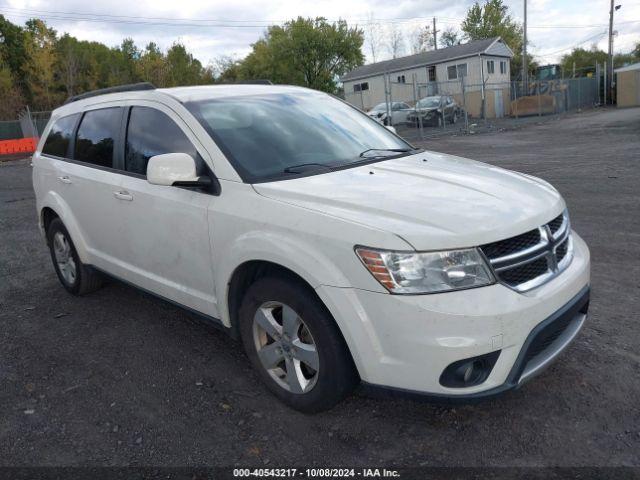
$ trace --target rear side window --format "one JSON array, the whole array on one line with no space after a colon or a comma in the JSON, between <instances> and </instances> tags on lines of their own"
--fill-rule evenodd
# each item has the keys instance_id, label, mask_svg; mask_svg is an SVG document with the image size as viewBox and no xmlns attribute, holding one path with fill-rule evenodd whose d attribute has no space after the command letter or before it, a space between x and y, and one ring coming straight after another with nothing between
<instances>
[{"instance_id":1,"label":"rear side window","mask_svg":"<svg viewBox=\"0 0 640 480\"><path fill-rule=\"evenodd\" d=\"M161 111L147 107L132 107L128 124L125 151L125 171L142 175L146 175L147 163L152 156L169 153L186 153L190 155L198 162L199 157L196 149L184 133L172 119Z\"/></svg>"},{"instance_id":2,"label":"rear side window","mask_svg":"<svg viewBox=\"0 0 640 480\"><path fill-rule=\"evenodd\" d=\"M113 168L113 158L115 141L119 129L121 112L119 107L87 111L81 121L76 138L74 159L80 161L104 167Z\"/></svg>"},{"instance_id":3,"label":"rear side window","mask_svg":"<svg viewBox=\"0 0 640 480\"><path fill-rule=\"evenodd\" d=\"M68 156L68 149L72 137L75 124L79 115L77 114L61 118L55 121L44 144L42 151L43 154L55 156L64 158Z\"/></svg>"}]
</instances>

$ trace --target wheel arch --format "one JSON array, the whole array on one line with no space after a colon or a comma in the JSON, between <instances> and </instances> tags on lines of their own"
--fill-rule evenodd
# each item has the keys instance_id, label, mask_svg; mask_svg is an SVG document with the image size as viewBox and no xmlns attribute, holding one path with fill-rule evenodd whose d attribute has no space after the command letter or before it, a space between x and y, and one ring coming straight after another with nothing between
<instances>
[{"instance_id":1,"label":"wheel arch","mask_svg":"<svg viewBox=\"0 0 640 480\"><path fill-rule=\"evenodd\" d=\"M328 306L322 299L310 282L301 275L287 267L271 261L261 260L248 260L236 267L228 283L226 297L230 326L229 332L233 338L240 339L239 322L238 315L243 298L250 286L259 279L269 276L276 276L296 282L304 286L326 311L333 321L344 343L347 347L351 361L355 363L351 349L339 322L335 317Z\"/></svg>"},{"instance_id":2,"label":"wheel arch","mask_svg":"<svg viewBox=\"0 0 640 480\"><path fill-rule=\"evenodd\" d=\"M39 205L39 219L40 225L46 238L47 229L51 222L55 218L59 218L62 222L67 230L75 247L77 253L81 261L86 264L90 264L88 252L84 236L75 216L72 213L68 205L61 196L53 192L49 192Z\"/></svg>"},{"instance_id":3,"label":"wheel arch","mask_svg":"<svg viewBox=\"0 0 640 480\"><path fill-rule=\"evenodd\" d=\"M232 336L239 337L238 318L239 309L245 294L249 287L259 279L268 276L277 276L297 282L303 285L324 305L318 296L310 282L291 269L275 262L271 261L254 259L246 261L237 266L233 272L227 284L225 299L228 315L229 325Z\"/></svg>"}]
</instances>

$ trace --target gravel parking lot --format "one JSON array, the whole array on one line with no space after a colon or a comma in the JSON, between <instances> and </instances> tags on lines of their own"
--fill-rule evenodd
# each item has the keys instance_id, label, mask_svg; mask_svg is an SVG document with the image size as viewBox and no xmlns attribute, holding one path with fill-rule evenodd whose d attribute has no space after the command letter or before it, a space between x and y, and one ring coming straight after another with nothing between
<instances>
[{"instance_id":1,"label":"gravel parking lot","mask_svg":"<svg viewBox=\"0 0 640 480\"><path fill-rule=\"evenodd\" d=\"M309 417L288 409L268 393L250 368L238 344L189 313L122 284L114 283L81 299L68 295L58 283L44 242L37 231L29 161L0 163L0 465L249 465L272 466L328 465L519 466L640 465L640 300L640 109L594 111L506 132L434 139L423 144L430 149L469 157L542 177L556 186L568 201L574 227L591 247L593 263L590 316L580 336L556 364L524 388L488 402L472 406L447 407L400 400L377 400L357 394L329 412Z\"/></svg>"}]
</instances>

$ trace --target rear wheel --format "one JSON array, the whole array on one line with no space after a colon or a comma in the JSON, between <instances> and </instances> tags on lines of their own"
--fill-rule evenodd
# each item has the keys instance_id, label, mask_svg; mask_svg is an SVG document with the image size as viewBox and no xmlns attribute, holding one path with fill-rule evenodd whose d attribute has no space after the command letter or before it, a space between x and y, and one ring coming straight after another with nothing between
<instances>
[{"instance_id":1,"label":"rear wheel","mask_svg":"<svg viewBox=\"0 0 640 480\"><path fill-rule=\"evenodd\" d=\"M51 221L47 231L47 238L54 267L60 281L66 290L75 295L81 295L98 289L102 284L102 277L89 266L82 263L79 258L75 247L65 226L59 218L56 218Z\"/></svg>"},{"instance_id":2,"label":"rear wheel","mask_svg":"<svg viewBox=\"0 0 640 480\"><path fill-rule=\"evenodd\" d=\"M319 300L307 287L292 279L270 277L260 279L249 288L240 309L240 327L243 344L249 358L268 388L281 400L293 408L305 412L317 412L331 408L345 397L357 383L358 377L347 347L333 319Z\"/></svg>"}]
</instances>

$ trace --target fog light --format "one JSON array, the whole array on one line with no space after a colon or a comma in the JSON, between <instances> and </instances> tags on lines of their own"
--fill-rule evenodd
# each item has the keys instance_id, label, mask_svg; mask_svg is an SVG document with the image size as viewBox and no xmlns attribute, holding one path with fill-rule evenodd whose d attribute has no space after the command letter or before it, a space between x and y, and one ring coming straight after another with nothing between
<instances>
[{"instance_id":1,"label":"fog light","mask_svg":"<svg viewBox=\"0 0 640 480\"><path fill-rule=\"evenodd\" d=\"M446 387L455 388L460 388L478 385L486 380L491 372L500 354L500 350L487 354L457 361L449 365L443 372L440 378L440 384Z\"/></svg>"}]
</instances>

